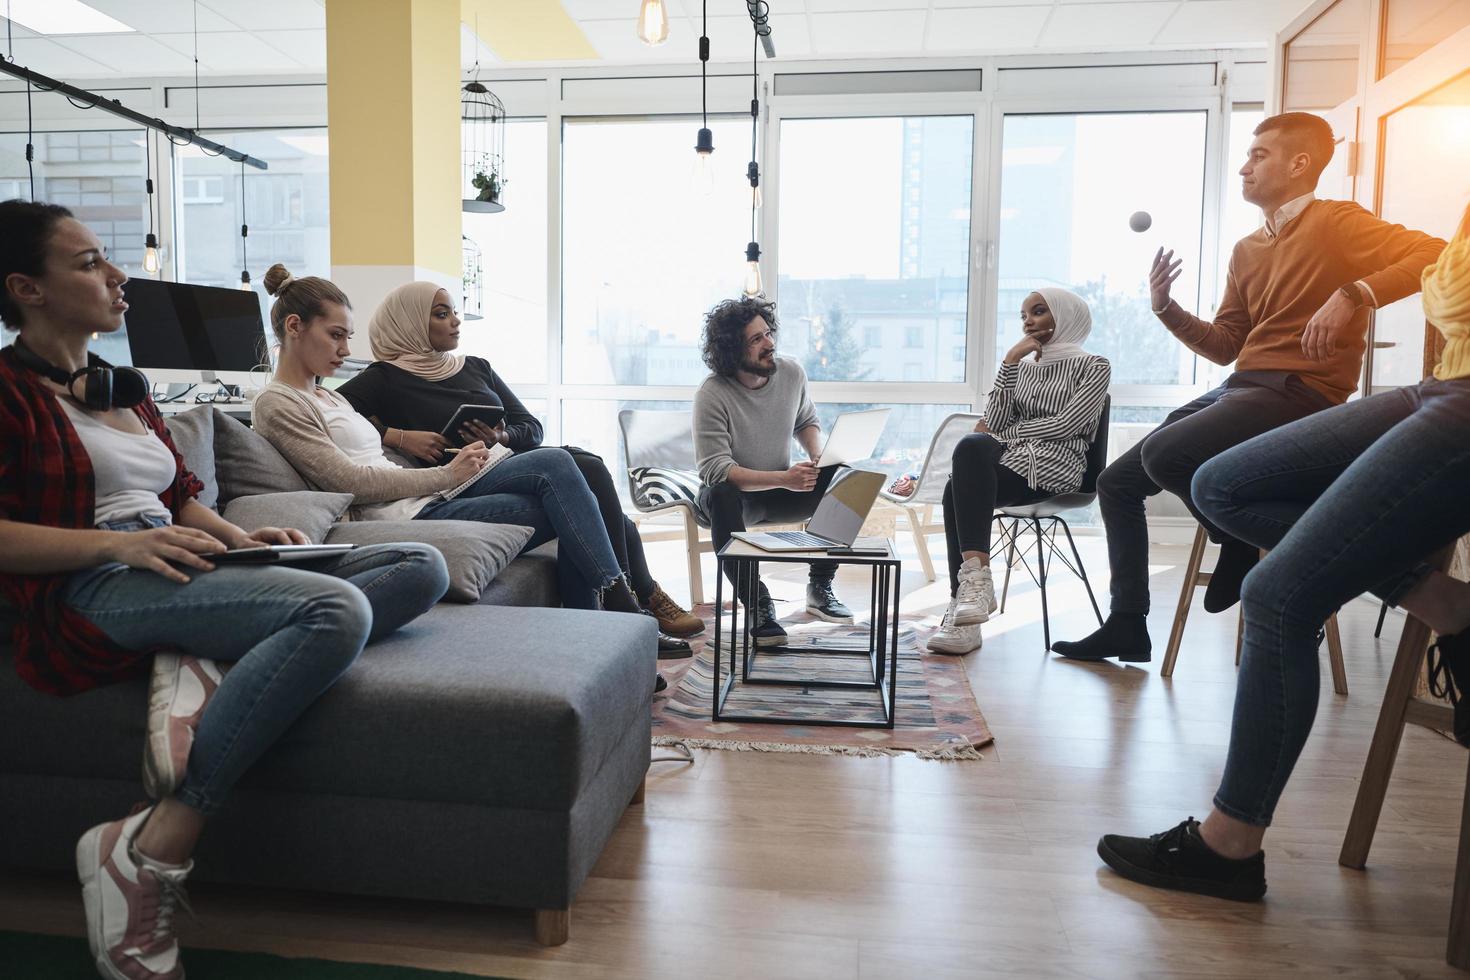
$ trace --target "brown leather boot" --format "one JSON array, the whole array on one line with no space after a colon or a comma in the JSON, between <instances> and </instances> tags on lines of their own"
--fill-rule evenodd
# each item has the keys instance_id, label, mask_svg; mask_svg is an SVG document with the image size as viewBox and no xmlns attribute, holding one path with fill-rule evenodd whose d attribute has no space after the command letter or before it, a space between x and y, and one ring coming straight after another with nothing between
<instances>
[{"instance_id":1,"label":"brown leather boot","mask_svg":"<svg viewBox=\"0 0 1470 980\"><path fill-rule=\"evenodd\" d=\"M690 637L703 633L706 627L702 620L683 608L656 584L654 590L643 606L658 619L662 632L679 637Z\"/></svg>"}]
</instances>

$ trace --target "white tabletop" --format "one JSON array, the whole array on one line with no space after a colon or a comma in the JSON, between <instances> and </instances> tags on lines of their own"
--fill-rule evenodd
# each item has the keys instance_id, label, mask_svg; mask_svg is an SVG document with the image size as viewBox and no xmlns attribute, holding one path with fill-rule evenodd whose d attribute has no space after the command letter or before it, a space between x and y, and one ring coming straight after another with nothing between
<instances>
[{"instance_id":1,"label":"white tabletop","mask_svg":"<svg viewBox=\"0 0 1470 980\"><path fill-rule=\"evenodd\" d=\"M889 539L875 538L858 538L853 547L868 548L884 548L884 555L833 555L821 550L769 552L737 538L732 538L717 554L722 558L748 558L764 560L781 560L804 561L831 560L846 564L853 563L891 562L898 560Z\"/></svg>"}]
</instances>

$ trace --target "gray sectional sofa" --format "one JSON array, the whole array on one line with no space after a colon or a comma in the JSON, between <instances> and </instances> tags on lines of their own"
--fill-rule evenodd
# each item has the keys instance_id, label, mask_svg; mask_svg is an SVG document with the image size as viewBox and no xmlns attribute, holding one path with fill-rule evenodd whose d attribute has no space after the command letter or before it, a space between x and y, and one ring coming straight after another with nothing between
<instances>
[{"instance_id":1,"label":"gray sectional sofa","mask_svg":"<svg viewBox=\"0 0 1470 980\"><path fill-rule=\"evenodd\" d=\"M196 880L496 905L535 909L537 940L552 945L566 940L570 905L627 806L640 800L650 757L650 698L655 666L654 621L650 618L556 608L555 552L548 546L511 561L487 583L479 603L443 603L397 633L368 648L351 671L309 711L239 784L229 807L212 822L197 857ZM0 642L0 866L70 870L75 841L86 828L143 800L140 777L147 681L123 683L63 700L39 694L20 681ZM215 410L205 408L169 423L186 459L218 492L221 509L243 495L297 490L300 479L261 437ZM486 574L481 567L450 569L457 581ZM0 639L11 634L0 612Z\"/></svg>"}]
</instances>

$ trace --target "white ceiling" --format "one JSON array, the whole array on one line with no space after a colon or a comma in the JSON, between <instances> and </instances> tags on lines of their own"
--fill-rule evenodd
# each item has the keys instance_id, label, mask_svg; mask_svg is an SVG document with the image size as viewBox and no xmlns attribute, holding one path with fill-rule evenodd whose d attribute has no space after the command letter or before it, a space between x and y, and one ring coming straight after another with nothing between
<instances>
[{"instance_id":1,"label":"white ceiling","mask_svg":"<svg viewBox=\"0 0 1470 980\"><path fill-rule=\"evenodd\" d=\"M1142 50L1196 47L1263 47L1307 0L769 0L774 43L779 58L895 57L956 54ZM134 29L136 33L40 36L13 24L14 60L44 73L69 79L129 75L189 75L194 68L194 0L85 0ZM198 63L202 74L319 73L326 71L325 16L321 0L198 0ZM560 0L604 61L627 63L695 61L701 0L667 0L671 23L669 41L653 49L634 36L639 0ZM752 35L743 0L710 0L709 33L714 61L744 60L750 55ZM472 31L462 31L461 60L495 64L493 28L486 28L484 44L476 44Z\"/></svg>"}]
</instances>

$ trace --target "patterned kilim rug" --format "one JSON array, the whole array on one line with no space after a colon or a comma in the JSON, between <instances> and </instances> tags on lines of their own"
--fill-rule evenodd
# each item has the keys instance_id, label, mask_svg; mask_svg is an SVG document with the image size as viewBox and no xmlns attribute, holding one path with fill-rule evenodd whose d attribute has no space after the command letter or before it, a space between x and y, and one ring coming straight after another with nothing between
<instances>
[{"instance_id":1,"label":"patterned kilim rug","mask_svg":"<svg viewBox=\"0 0 1470 980\"><path fill-rule=\"evenodd\" d=\"M751 722L712 722L711 715L713 684L713 604L706 604L695 610L706 623L706 632L693 641L697 654L687 661L661 664L670 683L667 692L654 697L653 743L728 750L876 756L912 753L921 758L948 760L979 760L980 748L994 741L972 693L961 659L920 652L930 630L900 623L897 722L894 729L827 726L814 723L824 719L882 720L877 691L743 685L738 680L725 705L728 713L781 716L809 721ZM817 677L827 679L865 679L872 676L867 658L841 654L841 650L867 650L868 625L841 626L783 618L793 643L831 646L835 654L762 652L752 673L765 677Z\"/></svg>"}]
</instances>

